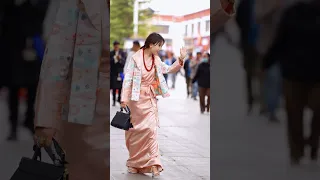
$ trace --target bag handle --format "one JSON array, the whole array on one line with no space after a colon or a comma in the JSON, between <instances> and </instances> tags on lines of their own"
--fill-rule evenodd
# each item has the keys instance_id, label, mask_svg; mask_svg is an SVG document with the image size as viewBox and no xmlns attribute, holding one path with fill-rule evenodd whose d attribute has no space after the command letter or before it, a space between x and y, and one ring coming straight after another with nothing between
<instances>
[{"instance_id":1,"label":"bag handle","mask_svg":"<svg viewBox=\"0 0 320 180\"><path fill-rule=\"evenodd\" d=\"M65 159L65 154L63 150L57 141L53 138L52 141L51 146L45 147L43 147L48 154L50 158L53 162L55 165L62 166L63 166L68 163L67 162ZM33 146L34 153L32 159L34 160L38 160L38 158L41 162L41 151L42 147L39 146L38 143Z\"/></svg>"},{"instance_id":2,"label":"bag handle","mask_svg":"<svg viewBox=\"0 0 320 180\"><path fill-rule=\"evenodd\" d=\"M122 113L124 109L126 112L126 113L130 114L131 112L129 107L127 105L125 108L121 107L120 110Z\"/></svg>"},{"instance_id":3,"label":"bag handle","mask_svg":"<svg viewBox=\"0 0 320 180\"><path fill-rule=\"evenodd\" d=\"M65 160L65 153L57 141L53 138L52 141L51 146L47 147L43 147L48 154L51 159L56 166L60 166L64 167L64 169L63 180L69 180L69 174L68 170L65 165L69 163L66 161ZM38 143L33 146L34 154L32 158L34 160L38 160L38 157L41 162L41 149L42 149L39 145L39 143Z\"/></svg>"}]
</instances>

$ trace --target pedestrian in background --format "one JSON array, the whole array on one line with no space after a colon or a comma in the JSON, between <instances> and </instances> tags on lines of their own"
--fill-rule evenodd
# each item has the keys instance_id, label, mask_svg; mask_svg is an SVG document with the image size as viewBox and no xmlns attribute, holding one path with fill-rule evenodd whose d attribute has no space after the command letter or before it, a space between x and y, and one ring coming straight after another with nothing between
<instances>
[{"instance_id":1,"label":"pedestrian in background","mask_svg":"<svg viewBox=\"0 0 320 180\"><path fill-rule=\"evenodd\" d=\"M285 108L287 116L287 135L289 150L289 156L292 165L298 165L305 156L305 148L308 146L312 147L309 156L312 161L316 162L318 158L320 131L320 79L319 68L320 66L319 57L320 59L318 45L320 41L320 25L318 20L320 16L320 4L318 0L314 0L310 2L298 2L287 9L280 20L279 27L276 32L274 41L271 45L264 59L264 72L278 63L282 73L285 102ZM307 138L304 137L304 112L305 108L310 108L313 113L310 126L311 130Z\"/></svg>"},{"instance_id":2,"label":"pedestrian in background","mask_svg":"<svg viewBox=\"0 0 320 180\"><path fill-rule=\"evenodd\" d=\"M170 66L175 63L176 59L174 56L174 53L172 52L167 52L167 56L165 62L166 64ZM177 72L175 73L170 73L169 72L168 77L170 77L171 83L171 88L173 89L175 88L175 84L176 80Z\"/></svg>"},{"instance_id":3,"label":"pedestrian in background","mask_svg":"<svg viewBox=\"0 0 320 180\"><path fill-rule=\"evenodd\" d=\"M197 82L199 87L199 96L200 106L200 110L202 114L206 111L209 112L210 110L210 54L208 53L204 53L202 58L201 62L198 67L195 75L193 78L192 83L193 83ZM204 100L207 99L206 101Z\"/></svg>"},{"instance_id":4,"label":"pedestrian in background","mask_svg":"<svg viewBox=\"0 0 320 180\"><path fill-rule=\"evenodd\" d=\"M124 68L126 57L126 56L123 50L121 49L120 48L120 43L117 41L116 40L113 44L114 48L111 52L110 55L110 79L111 81L110 88L112 91L112 106L115 106L116 102L120 103L122 87L123 78L122 76L124 72ZM117 96L118 93L118 98Z\"/></svg>"},{"instance_id":5,"label":"pedestrian in background","mask_svg":"<svg viewBox=\"0 0 320 180\"><path fill-rule=\"evenodd\" d=\"M19 3L16 1L7 1L3 2L0 14L2 14L0 27L1 31L0 37L1 51L0 81L0 85L7 87L9 92L8 99L9 112L10 130L7 140L17 140L18 132L19 107L21 94L20 93L22 88L27 89L26 99L27 109L25 113L23 125L33 134L34 132L34 107L41 64L41 57L36 53L34 37L42 35L42 26L48 7L49 1L47 0L34 2L32 1L26 0Z\"/></svg>"},{"instance_id":6,"label":"pedestrian in background","mask_svg":"<svg viewBox=\"0 0 320 180\"><path fill-rule=\"evenodd\" d=\"M140 49L140 45L139 41L133 41L133 45L130 51L127 56L124 68L125 70L127 67L127 65L133 54L134 54Z\"/></svg>"},{"instance_id":7,"label":"pedestrian in background","mask_svg":"<svg viewBox=\"0 0 320 180\"><path fill-rule=\"evenodd\" d=\"M191 79L194 79L195 75L197 71L198 66L201 62L202 57L202 53L201 52L197 52L196 56L197 57L190 62L191 76L190 74ZM192 83L192 98L195 100L197 100L198 92L198 85L197 81L196 81Z\"/></svg>"},{"instance_id":8,"label":"pedestrian in background","mask_svg":"<svg viewBox=\"0 0 320 180\"><path fill-rule=\"evenodd\" d=\"M185 62L184 65L184 69L186 82L187 96L188 97L190 96L191 92L191 87L192 83L191 74L190 63L193 59L193 56L191 52L190 54L189 52L188 57Z\"/></svg>"}]
</instances>

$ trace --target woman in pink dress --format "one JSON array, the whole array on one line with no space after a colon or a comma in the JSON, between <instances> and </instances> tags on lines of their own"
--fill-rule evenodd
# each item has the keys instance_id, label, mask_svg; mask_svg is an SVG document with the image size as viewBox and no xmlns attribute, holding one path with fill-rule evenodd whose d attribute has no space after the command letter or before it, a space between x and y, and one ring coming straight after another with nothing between
<instances>
[{"instance_id":1,"label":"woman in pink dress","mask_svg":"<svg viewBox=\"0 0 320 180\"><path fill-rule=\"evenodd\" d=\"M40 80L38 86L37 97L35 109L35 140L38 141L40 146L47 146L51 144L53 137L57 140L66 153L67 166L69 174L69 180L105 180L110 178L108 137L109 135L109 96L109 84L110 80L109 71L109 39L107 38L109 33L109 9L106 0L61 0L59 1L51 1L49 13L46 18L47 34L47 41L45 53L41 69Z\"/></svg>"},{"instance_id":2,"label":"woman in pink dress","mask_svg":"<svg viewBox=\"0 0 320 180\"><path fill-rule=\"evenodd\" d=\"M162 36L156 33L152 33L147 38L143 47L131 57L125 70L125 76L123 84L123 91L121 99L121 106L124 107L128 106L131 111L131 121L134 127L125 132L126 145L129 152L129 158L127 161L128 173L152 173L152 176L159 176L163 168L160 159L159 146L157 140L157 129L159 126L158 110L156 96L161 94L164 98L169 96L169 91L163 74L168 73L174 73L180 70L183 65L186 54L186 49L181 47L179 60L170 66L163 63L158 55L159 51L165 42Z\"/></svg>"}]
</instances>

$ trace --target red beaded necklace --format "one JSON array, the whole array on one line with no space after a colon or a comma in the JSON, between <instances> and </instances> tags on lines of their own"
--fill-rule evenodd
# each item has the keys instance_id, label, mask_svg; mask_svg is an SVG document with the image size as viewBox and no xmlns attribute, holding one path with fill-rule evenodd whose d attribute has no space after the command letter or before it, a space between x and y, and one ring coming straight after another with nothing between
<instances>
[{"instance_id":1,"label":"red beaded necklace","mask_svg":"<svg viewBox=\"0 0 320 180\"><path fill-rule=\"evenodd\" d=\"M144 53L144 48L143 51L143 60L144 66L148 73L149 72L150 72L154 66L155 60L154 61L154 56L152 53L152 64L150 69L148 69L145 62Z\"/></svg>"}]
</instances>

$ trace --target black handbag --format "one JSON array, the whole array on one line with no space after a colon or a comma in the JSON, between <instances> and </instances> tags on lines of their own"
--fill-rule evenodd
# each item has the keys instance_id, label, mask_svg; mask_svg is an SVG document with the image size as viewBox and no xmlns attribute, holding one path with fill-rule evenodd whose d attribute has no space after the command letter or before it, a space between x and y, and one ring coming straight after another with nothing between
<instances>
[{"instance_id":1,"label":"black handbag","mask_svg":"<svg viewBox=\"0 0 320 180\"><path fill-rule=\"evenodd\" d=\"M128 106L125 107L127 108L120 108L120 111L118 111L112 120L111 123L112 126L117 128L119 129L126 130L130 130L128 129L133 128L133 126L130 120L131 120L131 114L130 110ZM126 112L123 111L125 110Z\"/></svg>"},{"instance_id":2,"label":"black handbag","mask_svg":"<svg viewBox=\"0 0 320 180\"><path fill-rule=\"evenodd\" d=\"M34 154L32 158L23 157L20 162L19 166L10 179L11 180L64 180L68 180L69 176L67 170L65 166L67 163L65 160L65 153L57 142L54 138L51 146L44 148L53 162L53 164L46 163L41 161L41 149L38 145L34 145L33 150L34 150Z\"/></svg>"}]
</instances>

